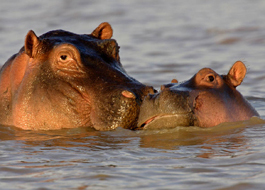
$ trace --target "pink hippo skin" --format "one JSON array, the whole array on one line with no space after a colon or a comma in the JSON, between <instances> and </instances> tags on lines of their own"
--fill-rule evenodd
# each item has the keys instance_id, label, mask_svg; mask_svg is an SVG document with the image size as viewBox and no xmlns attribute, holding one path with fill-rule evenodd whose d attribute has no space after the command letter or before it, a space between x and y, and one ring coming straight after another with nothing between
<instances>
[{"instance_id":1,"label":"pink hippo skin","mask_svg":"<svg viewBox=\"0 0 265 190\"><path fill-rule=\"evenodd\" d=\"M112 29L109 23L102 23L90 34L83 34L81 35L62 30L54 30L37 37L33 31L29 31L26 37L24 47L16 54L9 59L2 68L0 74L0 124L5 125L10 125L27 130L46 130L66 128L89 127L99 130L109 130L121 127L132 129L136 126L138 116L141 102L145 95L153 92L153 88L142 84L128 75L121 65L119 55L119 47L114 39L110 39L112 36Z\"/></svg>"},{"instance_id":2,"label":"pink hippo skin","mask_svg":"<svg viewBox=\"0 0 265 190\"><path fill-rule=\"evenodd\" d=\"M179 126L189 126L212 127L224 122L232 122L236 121L247 120L254 116L260 116L257 112L235 87L239 86L242 82L246 73L246 67L241 61L237 61L230 70L227 75L220 75L211 69L209 68L203 68L189 80L180 84L174 79L172 83L161 86L161 91L153 95L150 95L145 98L142 105L141 105L138 123L138 128L163 128Z\"/></svg>"}]
</instances>

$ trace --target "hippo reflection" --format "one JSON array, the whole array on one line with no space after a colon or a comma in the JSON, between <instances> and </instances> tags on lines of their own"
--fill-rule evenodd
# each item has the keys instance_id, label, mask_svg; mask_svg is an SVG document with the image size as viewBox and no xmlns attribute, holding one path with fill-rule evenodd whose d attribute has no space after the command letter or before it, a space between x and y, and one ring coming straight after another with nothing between
<instances>
[{"instance_id":1,"label":"hippo reflection","mask_svg":"<svg viewBox=\"0 0 265 190\"><path fill-rule=\"evenodd\" d=\"M98 130L109 130L117 127L134 128L136 125L140 104L144 96L153 92L153 88L144 85L127 75L120 62L118 50L120 50L115 40L111 39L112 35L112 27L107 23L102 23L90 34L79 35L67 31L59 30L51 31L37 37L33 31L29 31L26 37L24 47L16 54L11 57L1 69L0 78L0 124L5 125L13 125L22 129L31 130L43 130L67 128L84 127L90 126Z\"/></svg>"},{"instance_id":2,"label":"hippo reflection","mask_svg":"<svg viewBox=\"0 0 265 190\"><path fill-rule=\"evenodd\" d=\"M235 88L240 85L244 78L246 73L246 67L242 62L238 61L231 68L227 75L220 75L211 69L207 68L202 69L189 80L179 84L170 83L162 86L161 88L161 92L146 97L141 107L138 124L138 128L162 128L180 126L190 126L211 127L224 122L229 122L247 120L254 116L260 116L257 112L240 93Z\"/></svg>"}]
</instances>

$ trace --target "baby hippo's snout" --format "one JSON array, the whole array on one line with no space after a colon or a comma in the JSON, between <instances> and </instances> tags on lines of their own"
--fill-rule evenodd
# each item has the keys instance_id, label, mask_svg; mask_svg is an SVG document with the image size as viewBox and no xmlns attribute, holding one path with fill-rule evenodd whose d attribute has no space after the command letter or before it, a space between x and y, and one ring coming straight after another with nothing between
<instances>
[{"instance_id":1,"label":"baby hippo's snout","mask_svg":"<svg viewBox=\"0 0 265 190\"><path fill-rule=\"evenodd\" d=\"M143 129L147 129L153 128L151 129L164 128L170 128L178 126L188 126L193 125L194 120L192 112L193 107L193 103L190 99L189 91L173 90L167 86L163 85L160 93L150 94L145 98L140 108L140 112L137 127Z\"/></svg>"}]
</instances>

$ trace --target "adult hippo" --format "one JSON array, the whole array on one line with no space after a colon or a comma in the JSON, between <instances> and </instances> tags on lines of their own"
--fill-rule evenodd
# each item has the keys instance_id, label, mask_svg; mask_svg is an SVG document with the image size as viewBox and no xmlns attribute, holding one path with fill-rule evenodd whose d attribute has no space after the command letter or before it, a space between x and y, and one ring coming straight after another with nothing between
<instances>
[{"instance_id":1,"label":"adult hippo","mask_svg":"<svg viewBox=\"0 0 265 190\"><path fill-rule=\"evenodd\" d=\"M227 75L220 75L211 69L207 68L202 69L189 80L179 84L177 83L172 83L161 86L161 92L146 97L141 107L138 124L138 128L162 128L180 126L190 126L211 127L224 122L230 122L250 119L253 116L260 116L257 112L240 93L236 88L244 79L246 72L246 67L242 62L238 61L231 68ZM173 82L177 81L173 79Z\"/></svg>"},{"instance_id":2,"label":"adult hippo","mask_svg":"<svg viewBox=\"0 0 265 190\"><path fill-rule=\"evenodd\" d=\"M114 39L110 39L112 36L112 27L107 23L102 23L90 34L79 35L67 31L59 30L51 31L37 37L33 31L29 31L26 37L24 47L16 54L9 59L2 68L0 74L0 124L5 125L10 125L27 130L45 130L66 128L87 127L92 127L98 130L111 130L117 127L134 128L136 125L140 104L144 96L153 92L153 88L142 84L128 75L123 68L120 62L118 51L119 47Z\"/></svg>"}]
</instances>

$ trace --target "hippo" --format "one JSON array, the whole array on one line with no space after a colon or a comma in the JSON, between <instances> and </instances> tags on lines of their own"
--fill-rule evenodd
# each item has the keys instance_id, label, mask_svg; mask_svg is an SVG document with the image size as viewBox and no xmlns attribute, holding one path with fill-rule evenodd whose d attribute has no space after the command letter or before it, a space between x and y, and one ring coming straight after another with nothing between
<instances>
[{"instance_id":1,"label":"hippo","mask_svg":"<svg viewBox=\"0 0 265 190\"><path fill-rule=\"evenodd\" d=\"M77 34L62 30L52 30L38 37L31 29L26 36L24 46L3 65L0 72L0 124L6 126L14 126L26 130L50 130L66 128L89 127L99 130L110 130L121 127L130 129L136 127L140 105L144 97L150 93L154 93L153 87L144 85L127 74L120 62L119 51L119 46L115 40L111 39L113 32L111 25L105 22L99 25L91 34Z\"/></svg>"},{"instance_id":2,"label":"hippo","mask_svg":"<svg viewBox=\"0 0 265 190\"><path fill-rule=\"evenodd\" d=\"M231 122L247 120L254 116L260 116L257 112L245 98L241 94L241 93L235 88L241 84L245 76L247 70L245 66L241 61L236 61L229 71L227 75L220 75L210 68L204 68L202 69L190 79L179 84L176 79L173 79L171 83L167 84L161 86L161 91L147 96L142 103L137 128L140 129L146 129L167 128L179 126L187 126L212 127L224 122Z\"/></svg>"}]
</instances>

